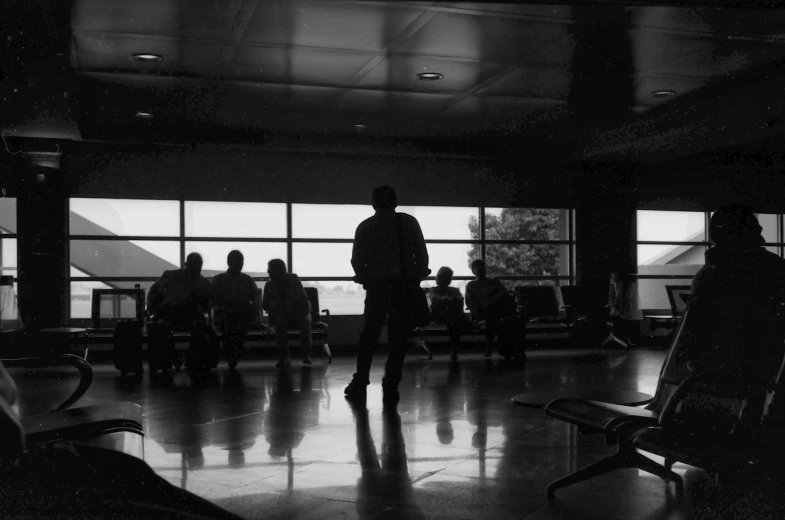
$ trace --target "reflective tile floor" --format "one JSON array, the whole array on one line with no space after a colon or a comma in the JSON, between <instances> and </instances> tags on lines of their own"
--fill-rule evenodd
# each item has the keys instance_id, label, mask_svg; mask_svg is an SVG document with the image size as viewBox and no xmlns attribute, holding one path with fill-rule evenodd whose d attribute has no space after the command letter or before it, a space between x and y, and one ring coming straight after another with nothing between
<instances>
[{"instance_id":1,"label":"reflective tile floor","mask_svg":"<svg viewBox=\"0 0 785 520\"><path fill-rule=\"evenodd\" d=\"M771 510L780 498L771 499L754 484L749 491L727 494L700 470L677 464L687 483L684 497L677 499L673 486L636 470L621 470L562 490L551 504L544 497L547 483L613 452L599 435L579 435L574 427L546 416L542 410L515 406L509 397L528 389L612 388L653 393L665 351L657 349L600 352L556 349L531 352L526 367L509 368L499 358L487 359L474 352L454 363L438 352L432 360L411 355L406 362L400 402L395 410L383 409L380 382L383 356L378 354L366 406L350 406L342 392L354 369L352 357L335 357L331 366L317 359L311 367L301 367L297 359L288 370L275 370L272 360L246 360L232 373L222 363L207 380L195 385L186 372L178 372L167 385L145 379L135 386L122 385L112 364L95 364L95 383L79 405L125 400L142 404L145 412L145 460L164 478L246 518L280 518L589 519L785 518ZM20 383L22 414L43 411L54 402L54 387L67 383L24 379Z\"/></svg>"}]
</instances>

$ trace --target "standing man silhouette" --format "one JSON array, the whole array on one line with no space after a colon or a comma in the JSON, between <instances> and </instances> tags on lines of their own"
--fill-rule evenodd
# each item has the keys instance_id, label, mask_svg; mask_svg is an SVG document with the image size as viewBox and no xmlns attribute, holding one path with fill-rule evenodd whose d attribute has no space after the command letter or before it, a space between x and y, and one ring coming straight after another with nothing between
<instances>
[{"instance_id":1,"label":"standing man silhouette","mask_svg":"<svg viewBox=\"0 0 785 520\"><path fill-rule=\"evenodd\" d=\"M419 285L431 272L428 267L429 257L420 225L414 216L396 212L397 196L393 188L385 185L373 189L372 202L375 214L361 223L356 230L351 261L355 274L354 280L366 289L363 329L360 338L356 372L345 390L346 397L356 400L364 400L374 353L386 319L388 327L389 351L382 383L385 404L396 404L399 398L398 390L407 341L412 329L407 313L411 308L410 303L420 289Z\"/></svg>"}]
</instances>

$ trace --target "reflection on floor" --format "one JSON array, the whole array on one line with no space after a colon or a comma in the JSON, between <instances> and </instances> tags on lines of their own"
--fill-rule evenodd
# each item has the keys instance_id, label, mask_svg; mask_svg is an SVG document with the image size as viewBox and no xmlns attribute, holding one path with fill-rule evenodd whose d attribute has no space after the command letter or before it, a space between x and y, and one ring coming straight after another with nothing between
<instances>
[{"instance_id":1,"label":"reflection on floor","mask_svg":"<svg viewBox=\"0 0 785 520\"><path fill-rule=\"evenodd\" d=\"M133 388L122 385L112 365L97 364L95 383L80 405L125 400L141 403L145 411L145 459L164 478L247 518L412 518L619 519L756 518L785 517L769 515L760 496L746 493L724 501L704 472L677 465L687 478L685 500L676 500L673 487L636 470L623 470L562 490L551 505L545 500L545 484L614 451L601 436L579 436L573 427L544 415L543 411L511 405L510 396L530 388L615 388L653 393L665 351L638 349L605 353L559 350L533 351L525 368L508 368L499 359L488 360L477 354L464 355L456 364L437 354L432 361L412 355L407 361L398 410L383 410L380 385L382 363L377 361L365 406L351 407L342 392L354 369L351 357L336 357L332 366L317 360L311 367L300 367L297 359L288 370L275 370L272 360L244 361L236 372L229 372L223 363L207 380L195 386L186 373L180 372L166 385L145 379ZM49 407L41 385L52 391L53 385L40 379L20 381L22 413L33 413ZM736 511L723 516L717 510L724 508Z\"/></svg>"}]
</instances>

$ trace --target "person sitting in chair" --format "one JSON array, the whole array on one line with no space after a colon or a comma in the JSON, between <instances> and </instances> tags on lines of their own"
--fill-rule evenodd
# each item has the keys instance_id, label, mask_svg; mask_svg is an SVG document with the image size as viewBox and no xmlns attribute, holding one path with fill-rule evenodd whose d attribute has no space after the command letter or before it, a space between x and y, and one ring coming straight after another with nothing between
<instances>
[{"instance_id":1,"label":"person sitting in chair","mask_svg":"<svg viewBox=\"0 0 785 520\"><path fill-rule=\"evenodd\" d=\"M253 279L242 271L244 264L243 254L237 250L232 250L227 257L228 270L215 276L212 283L213 290L214 323L222 335L229 368L233 369L237 366L239 354L242 348L250 326L258 315L258 310L255 306L258 289Z\"/></svg>"},{"instance_id":2,"label":"person sitting in chair","mask_svg":"<svg viewBox=\"0 0 785 520\"><path fill-rule=\"evenodd\" d=\"M280 368L291 365L288 349L288 338L287 331L295 326L299 329L303 363L311 365L311 309L302 283L296 274L287 272L287 267L284 261L279 259L273 259L268 264L268 272L270 280L265 284L262 302L262 308L269 313L270 324L274 327L279 351L279 359L276 366Z\"/></svg>"},{"instance_id":3,"label":"person sitting in chair","mask_svg":"<svg viewBox=\"0 0 785 520\"><path fill-rule=\"evenodd\" d=\"M187 256L184 268L177 270L167 270L162 275L153 285L150 289L147 300L148 313L154 321L161 321L170 323L174 326L188 330L192 327L195 320L202 319L209 311L212 292L212 285L201 273L203 262L201 255L197 253L192 253Z\"/></svg>"},{"instance_id":4,"label":"person sitting in chair","mask_svg":"<svg viewBox=\"0 0 785 520\"><path fill-rule=\"evenodd\" d=\"M431 288L428 295L432 314L435 322L446 324L451 348L450 359L454 361L458 359L457 352L461 335L470 328L471 324L464 311L464 299L459 289L450 286L453 276L453 270L445 266L440 268L436 275L436 286Z\"/></svg>"},{"instance_id":5,"label":"person sitting in chair","mask_svg":"<svg viewBox=\"0 0 785 520\"><path fill-rule=\"evenodd\" d=\"M487 358L491 356L499 321L503 318L515 312L514 298L510 301L510 294L504 285L497 279L487 277L486 264L483 260L477 259L471 262L471 269L476 279L468 283L466 289L466 304L470 311L473 321L485 322L486 349L484 354Z\"/></svg>"}]
</instances>

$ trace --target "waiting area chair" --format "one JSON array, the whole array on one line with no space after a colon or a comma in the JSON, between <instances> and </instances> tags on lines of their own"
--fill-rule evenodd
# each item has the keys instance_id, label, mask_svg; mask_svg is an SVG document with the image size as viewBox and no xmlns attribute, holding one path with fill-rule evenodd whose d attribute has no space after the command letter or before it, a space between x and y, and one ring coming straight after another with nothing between
<instances>
[{"instance_id":1,"label":"waiting area chair","mask_svg":"<svg viewBox=\"0 0 785 520\"><path fill-rule=\"evenodd\" d=\"M78 386L68 397L51 412L31 415L22 417L21 421L25 434L25 445L27 449L60 441L80 441L125 452L143 459L143 444L142 407L134 403L124 402L92 405L75 408L71 408L88 390L93 380L93 373L91 365L81 357L69 354L64 354L59 356L45 357L2 359L3 365L10 370L21 369L33 369L56 366L69 365L77 369L80 375Z\"/></svg>"},{"instance_id":2,"label":"waiting area chair","mask_svg":"<svg viewBox=\"0 0 785 520\"><path fill-rule=\"evenodd\" d=\"M332 358L331 351L329 347L329 325L331 316L329 309L321 309L320 306L318 289L314 287L305 287L304 290L310 304L311 312L311 331L312 339L321 341L323 346L322 351L322 356L327 356L328 363L332 363ZM252 330L249 334L251 339L260 339L267 340L275 338L274 332L268 329L261 333ZM299 339L300 333L295 322L287 332L287 334L290 338Z\"/></svg>"},{"instance_id":3,"label":"waiting area chair","mask_svg":"<svg viewBox=\"0 0 785 520\"><path fill-rule=\"evenodd\" d=\"M783 309L780 305L728 300L711 302L696 301L688 306L661 370L656 393L652 401L644 409L582 399L556 399L545 407L546 414L576 425L582 433L604 433L609 442L618 442L618 448L615 454L553 482L547 487L547 497L553 498L556 490L610 471L623 468L638 468L656 475L667 481L674 481L680 490L682 484L681 477L671 470L673 462L684 458L675 457L677 450L666 451L665 465L658 464L635 450L646 442L664 442L661 431L657 430L642 438L637 435L646 428L666 425L676 404L687 395L692 395L694 386L703 377L723 377L725 381L738 386L740 381L759 381L755 371L764 356L781 359L775 366L782 366L783 342L785 335L785 323Z\"/></svg>"}]
</instances>

